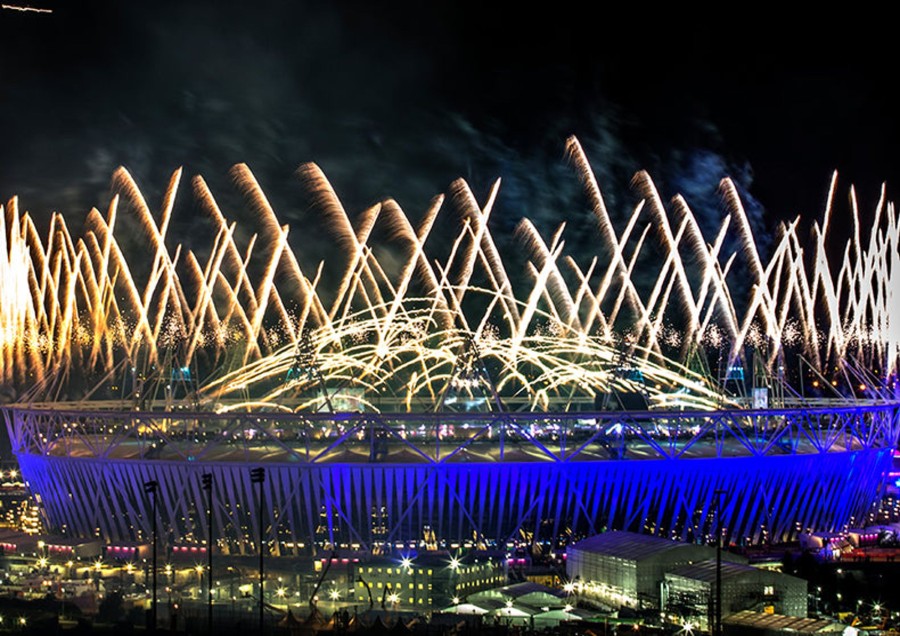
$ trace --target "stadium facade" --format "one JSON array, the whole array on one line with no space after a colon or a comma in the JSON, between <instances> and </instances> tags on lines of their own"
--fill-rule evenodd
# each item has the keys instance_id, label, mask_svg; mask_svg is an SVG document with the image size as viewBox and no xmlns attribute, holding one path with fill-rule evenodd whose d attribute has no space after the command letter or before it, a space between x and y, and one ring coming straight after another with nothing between
<instances>
[{"instance_id":1,"label":"stadium facade","mask_svg":"<svg viewBox=\"0 0 900 636\"><path fill-rule=\"evenodd\" d=\"M262 533L272 551L282 554L307 554L344 546L373 551L431 545L501 547L556 544L608 529L638 530L690 541L706 541L714 534L716 501L721 500L722 524L730 543L789 540L805 529L836 530L863 521L882 486L896 442L900 404L875 403L836 407L678 412L364 414L182 413L168 413L11 408L3 411L22 473L43 508L50 531L80 536L98 536L110 542L146 542L151 532L151 504L142 484L157 480L159 523L168 546L200 545L206 535L206 495L201 486L201 474L213 475L213 533L226 553L254 552L260 529L258 486L250 482L250 468L264 467Z\"/></svg>"}]
</instances>

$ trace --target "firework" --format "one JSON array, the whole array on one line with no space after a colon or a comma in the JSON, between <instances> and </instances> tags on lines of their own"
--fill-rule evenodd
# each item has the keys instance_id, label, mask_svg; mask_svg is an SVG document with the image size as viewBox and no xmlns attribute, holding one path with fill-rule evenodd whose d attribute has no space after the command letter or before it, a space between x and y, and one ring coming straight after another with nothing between
<instances>
[{"instance_id":1,"label":"firework","mask_svg":"<svg viewBox=\"0 0 900 636\"><path fill-rule=\"evenodd\" d=\"M728 211L714 236L704 237L687 201L677 197L667 208L647 174L636 177L641 198L621 229L614 225L589 164L576 139L567 148L590 196L597 227L596 254L567 254L562 226L547 241L527 218L519 225L527 264L513 277L490 230L490 215L502 190L497 182L481 204L462 180L453 184L453 205L438 196L417 223L391 200L350 216L318 166L306 164L297 173L312 194L339 247L328 260L304 270L304 239L279 220L249 168L240 164L232 172L258 219L256 232L243 240L200 176L193 179L193 193L209 217L211 245L190 250L174 242L171 221L182 172L173 174L159 211L154 214L125 168L114 173L115 194L105 212L90 211L83 236L74 236L62 215L54 215L44 238L15 198L4 208L5 223L0 229L0 379L31 401L99 398L115 391L141 401L190 399L194 405L276 405L282 408L320 409L350 395L372 410L438 410L452 392L489 393L495 401L527 410L564 406L614 391L641 389L653 404L666 403L674 393L688 406L708 409L730 401L721 383L726 369L751 364L767 377L784 378L786 360L798 359L823 378L848 367L872 375L872 385L886 386L897 369L900 326L895 309L900 265L900 223L894 205L880 198L868 242L861 239L855 196L851 198L854 231L836 268L827 256L836 175L822 222L813 225L812 241L800 240L797 221L782 225L768 257L761 255L734 185L726 179L721 187ZM123 213L136 219L150 248L137 255L122 247ZM458 232L450 238L434 235L439 215L454 215ZM638 369L642 381L637 388L634 377L622 369Z\"/></svg>"}]
</instances>

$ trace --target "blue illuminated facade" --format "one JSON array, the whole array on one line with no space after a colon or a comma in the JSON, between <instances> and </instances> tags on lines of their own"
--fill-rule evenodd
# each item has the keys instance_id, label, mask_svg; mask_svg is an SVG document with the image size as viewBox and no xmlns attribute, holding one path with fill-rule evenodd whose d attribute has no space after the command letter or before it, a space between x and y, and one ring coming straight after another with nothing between
<instances>
[{"instance_id":1,"label":"blue illuminated facade","mask_svg":"<svg viewBox=\"0 0 900 636\"><path fill-rule=\"evenodd\" d=\"M335 545L375 550L426 545L505 547L528 542L578 538L609 529L638 530L690 541L706 541L714 528L714 491L724 490L722 522L731 543L788 540L807 529L836 530L860 522L876 500L890 466L900 407L897 403L827 409L786 409L779 411L661 412L576 414L455 414L306 416L181 414L178 421L151 414L8 410L4 412L23 475L40 502L51 530L79 536L100 536L111 541L142 541L149 537L150 521L142 483L152 479L160 482L159 511L170 544L200 542L207 532L200 475L213 474L215 501L212 523L223 550L233 553L251 553L257 540L256 487L249 482L250 467L266 466L265 500L271 515L266 534L275 553L300 555Z\"/></svg>"}]
</instances>

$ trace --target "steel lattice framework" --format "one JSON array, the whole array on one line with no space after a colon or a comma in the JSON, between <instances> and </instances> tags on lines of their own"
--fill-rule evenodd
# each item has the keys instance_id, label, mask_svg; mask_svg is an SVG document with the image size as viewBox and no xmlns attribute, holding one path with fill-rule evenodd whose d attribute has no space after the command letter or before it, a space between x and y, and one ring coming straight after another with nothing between
<instances>
[{"instance_id":1,"label":"steel lattice framework","mask_svg":"<svg viewBox=\"0 0 900 636\"><path fill-rule=\"evenodd\" d=\"M266 466L265 499L271 507L265 536L278 553L307 553L327 545L358 545L363 548L418 543L432 534L437 542L495 545L597 532L604 528L641 529L690 540L710 535L715 490L725 490L723 521L732 542L789 539L805 528L834 530L862 520L878 493L899 435L900 402L823 407L681 412L342 414L145 412L8 408L3 411L23 475L43 508L50 529L78 536L101 536L109 541L145 541L150 534L149 506L141 485L151 479L159 481L159 514L170 545L198 543L208 534L200 474L212 473L215 493L214 530L222 549L232 553L252 552L257 541L256 492L249 479L250 467Z\"/></svg>"}]
</instances>

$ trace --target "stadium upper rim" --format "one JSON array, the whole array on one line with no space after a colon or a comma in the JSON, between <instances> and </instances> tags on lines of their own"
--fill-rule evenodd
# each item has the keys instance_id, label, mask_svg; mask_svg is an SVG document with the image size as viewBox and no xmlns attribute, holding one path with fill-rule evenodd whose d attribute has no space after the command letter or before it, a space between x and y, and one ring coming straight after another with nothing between
<instances>
[{"instance_id":1,"label":"stadium upper rim","mask_svg":"<svg viewBox=\"0 0 900 636\"><path fill-rule=\"evenodd\" d=\"M851 452L896 448L900 426L900 402L869 401L812 406L798 404L761 409L532 412L489 412L387 413L365 412L324 413L232 410L212 412L120 410L111 404L109 409L62 408L60 404L3 408L15 454L118 460L213 462L268 462L298 465L329 464L432 464L448 462L552 462L797 455Z\"/></svg>"}]
</instances>

